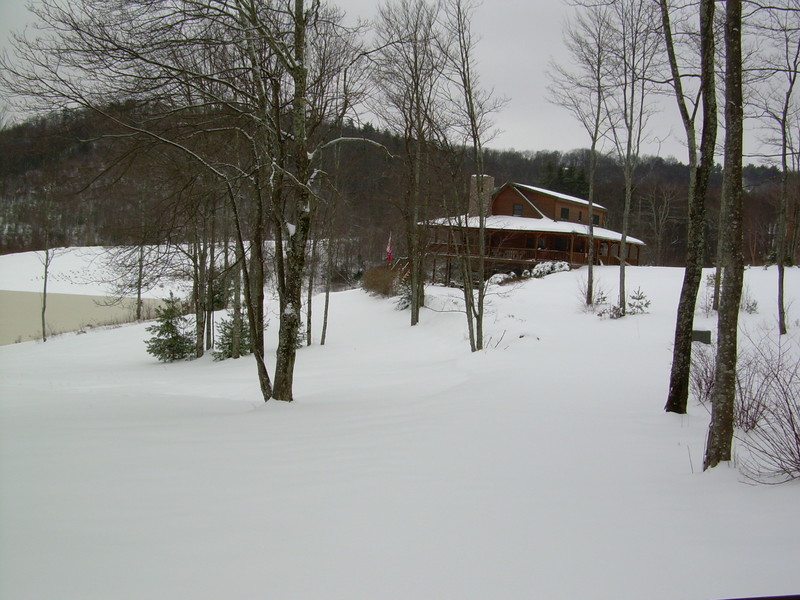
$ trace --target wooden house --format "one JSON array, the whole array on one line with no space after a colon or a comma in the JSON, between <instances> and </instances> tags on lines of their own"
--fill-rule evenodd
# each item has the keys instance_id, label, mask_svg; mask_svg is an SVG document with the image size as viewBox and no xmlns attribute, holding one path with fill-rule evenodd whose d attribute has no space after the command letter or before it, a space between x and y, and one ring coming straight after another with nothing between
<instances>
[{"instance_id":1,"label":"wooden house","mask_svg":"<svg viewBox=\"0 0 800 600\"><path fill-rule=\"evenodd\" d=\"M483 187L488 191L483 199L485 219L484 255L486 259L487 273L520 271L544 261L564 261L575 267L587 264L589 244L589 206L586 200L557 192L518 183L507 183L495 189L492 177L485 177ZM474 256L479 252L479 202L476 179L473 175L469 214L438 219L432 222L431 241L428 246L429 255L436 262L449 264L450 260L466 252ZM594 202L592 210L595 264L602 265L619 264L622 234L606 228L607 208ZM643 241L627 235L626 264L637 265Z\"/></svg>"}]
</instances>

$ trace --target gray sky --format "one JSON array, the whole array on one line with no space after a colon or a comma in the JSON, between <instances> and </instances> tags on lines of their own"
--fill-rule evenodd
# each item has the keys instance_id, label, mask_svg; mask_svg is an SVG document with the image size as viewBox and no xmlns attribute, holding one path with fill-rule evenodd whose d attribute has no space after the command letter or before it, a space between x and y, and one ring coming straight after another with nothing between
<instances>
[{"instance_id":1,"label":"gray sky","mask_svg":"<svg viewBox=\"0 0 800 600\"><path fill-rule=\"evenodd\" d=\"M564 109L550 104L546 99L547 78L546 73L550 58L563 56L562 25L570 9L560 0L484 0L484 4L478 8L473 23L474 30L481 38L477 48L481 82L485 86L493 89L496 95L508 98L509 102L496 119L500 133L489 145L494 148L514 148L518 150L554 150L567 151L588 145L585 133ZM685 162L685 152L681 143L679 122L673 113L654 119L660 127L657 133L662 142L648 145L645 152L666 157L672 155ZM22 29L30 20L26 7L30 0L0 0L0 41L5 47L10 31ZM377 4L376 0L333 0L350 15L372 19ZM667 103L667 113L671 112L671 105Z\"/></svg>"}]
</instances>

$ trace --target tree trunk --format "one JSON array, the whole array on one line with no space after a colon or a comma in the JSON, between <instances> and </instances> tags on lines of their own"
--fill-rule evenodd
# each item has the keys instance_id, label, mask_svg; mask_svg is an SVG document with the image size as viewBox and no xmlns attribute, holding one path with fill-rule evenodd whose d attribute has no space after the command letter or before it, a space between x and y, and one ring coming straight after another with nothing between
<instances>
[{"instance_id":1,"label":"tree trunk","mask_svg":"<svg viewBox=\"0 0 800 600\"><path fill-rule=\"evenodd\" d=\"M263 302L264 275L263 266L263 248L262 244L264 228L263 199L260 190L255 191L256 213L256 223L252 235L250 260L247 259L242 228L242 221L234 190L229 185L227 189L229 204L232 211L236 237L236 251L241 260L241 274L244 280L244 295L250 330L251 348L257 367L258 380L263 400L268 401L272 396L272 383L265 363L264 350L264 325Z\"/></svg>"},{"instance_id":2,"label":"tree trunk","mask_svg":"<svg viewBox=\"0 0 800 600\"><path fill-rule=\"evenodd\" d=\"M776 258L778 277L778 289L777 299L778 307L779 335L787 334L784 288L786 253L787 224L788 188L788 180L789 170L787 157L788 151L788 113L790 106L790 99L796 75L791 78L791 82L783 108L781 125L782 159L781 186L776 227Z\"/></svg>"},{"instance_id":3,"label":"tree trunk","mask_svg":"<svg viewBox=\"0 0 800 600\"><path fill-rule=\"evenodd\" d=\"M290 72L294 86L292 108L295 176L298 183L293 191L295 198L294 231L290 231L285 259L284 290L281 305L279 339L276 360L274 398L289 402L293 400L293 379L301 314L303 276L306 244L310 230L312 210L312 196L308 186L310 182L310 159L308 151L308 136L306 126L307 80L306 53L306 29L309 16L305 13L303 0L294 0L293 64Z\"/></svg>"},{"instance_id":4,"label":"tree trunk","mask_svg":"<svg viewBox=\"0 0 800 600\"><path fill-rule=\"evenodd\" d=\"M205 297L206 297L206 331L205 350L212 350L214 342L214 286L216 274L215 264L216 258L215 252L216 246L216 219L212 212L211 219L211 229L210 238L208 241L208 250L209 258L206 276L207 281Z\"/></svg>"},{"instance_id":5,"label":"tree trunk","mask_svg":"<svg viewBox=\"0 0 800 600\"><path fill-rule=\"evenodd\" d=\"M203 357L204 351L205 304L204 298L205 294L205 288L204 283L206 275L205 262L205 252L201 247L201 241L195 241L193 245L193 297L195 320L195 358Z\"/></svg>"},{"instance_id":6,"label":"tree trunk","mask_svg":"<svg viewBox=\"0 0 800 600\"><path fill-rule=\"evenodd\" d=\"M620 245L619 285L619 297L618 306L621 315L625 315L627 298L626 289L626 267L628 250L627 247L627 235L629 227L630 211L633 189L633 177L632 170L629 164L631 158L629 155L626 159L626 164L624 168L625 194L622 228Z\"/></svg>"},{"instance_id":7,"label":"tree trunk","mask_svg":"<svg viewBox=\"0 0 800 600\"><path fill-rule=\"evenodd\" d=\"M143 304L142 297L142 293L144 270L144 246L140 244L138 251L136 289L136 321L142 321L142 310Z\"/></svg>"},{"instance_id":8,"label":"tree trunk","mask_svg":"<svg viewBox=\"0 0 800 600\"><path fill-rule=\"evenodd\" d=\"M231 343L231 358L238 359L241 355L242 312L241 299L241 288L242 268L241 261L237 261L234 269L235 271L233 281L234 292L233 299L233 312L232 319L233 327Z\"/></svg>"},{"instance_id":9,"label":"tree trunk","mask_svg":"<svg viewBox=\"0 0 800 600\"><path fill-rule=\"evenodd\" d=\"M588 225L589 229L587 263L587 284L585 302L586 306L594 306L594 264L595 260L594 235L594 193L596 174L597 153L596 144L596 139L592 139L590 155L588 202Z\"/></svg>"},{"instance_id":10,"label":"tree trunk","mask_svg":"<svg viewBox=\"0 0 800 600\"><path fill-rule=\"evenodd\" d=\"M43 342L47 341L46 321L47 299L47 290L49 274L49 269L53 254L52 253L53 251L49 248L49 244L46 243L44 253L44 265L41 314L41 320L42 338Z\"/></svg>"},{"instance_id":11,"label":"tree trunk","mask_svg":"<svg viewBox=\"0 0 800 600\"><path fill-rule=\"evenodd\" d=\"M734 425L735 379L736 381L738 319L743 279L742 232L742 142L743 120L741 32L742 20L742 0L727 0L725 28L726 56L724 193L722 201L723 228L720 233L724 263L723 284L721 293L718 323L718 341L714 389L712 396L712 416L709 428L704 463L704 470L731 460Z\"/></svg>"},{"instance_id":12,"label":"tree trunk","mask_svg":"<svg viewBox=\"0 0 800 600\"><path fill-rule=\"evenodd\" d=\"M309 270L308 284L306 302L306 345L309 346L312 344L312 303L316 272L317 246L317 236L315 236L312 242Z\"/></svg>"},{"instance_id":13,"label":"tree trunk","mask_svg":"<svg viewBox=\"0 0 800 600\"><path fill-rule=\"evenodd\" d=\"M410 309L410 324L414 327L419 321L420 308L424 303L424 291L420 292L423 287L420 240L420 229L421 185L422 153L421 143L418 139L414 143L415 151L413 157L413 184L411 196L411 205L409 213L409 247L411 302ZM421 115L416 117L421 120Z\"/></svg>"},{"instance_id":14,"label":"tree trunk","mask_svg":"<svg viewBox=\"0 0 800 600\"><path fill-rule=\"evenodd\" d=\"M686 263L677 314L669 388L665 411L686 414L688 401L691 361L691 341L698 290L701 283L705 243L705 206L708 183L713 164L717 124L717 115L714 58L715 49L714 24L715 0L702 0L700 21L701 49L701 88L703 107L703 128L701 138L700 157L698 162L693 120L687 110L671 41L671 35L667 37L673 76L676 82L676 90L689 144L690 172L688 195L689 215ZM662 0L662 11L665 29L670 30L666 2Z\"/></svg>"},{"instance_id":15,"label":"tree trunk","mask_svg":"<svg viewBox=\"0 0 800 600\"><path fill-rule=\"evenodd\" d=\"M332 232L329 236L327 247L325 286L325 297L323 313L323 321L321 334L320 345L325 345L327 334L328 319L332 276L333 270L333 257L334 249L333 247Z\"/></svg>"}]
</instances>

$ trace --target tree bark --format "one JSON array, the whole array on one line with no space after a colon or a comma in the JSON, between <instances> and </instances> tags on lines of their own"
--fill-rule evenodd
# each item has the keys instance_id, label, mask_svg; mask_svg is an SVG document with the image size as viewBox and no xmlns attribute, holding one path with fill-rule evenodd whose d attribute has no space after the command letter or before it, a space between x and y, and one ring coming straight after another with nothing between
<instances>
[{"instance_id":1,"label":"tree bark","mask_svg":"<svg viewBox=\"0 0 800 600\"><path fill-rule=\"evenodd\" d=\"M702 279L705 242L705 204L709 178L713 167L717 125L717 108L714 64L715 52L714 23L715 0L702 0L700 11L701 73L701 87L703 124L699 161L697 155L694 119L687 108L673 45L666 0L661 0L662 18L676 96L686 132L689 149L689 177L688 195L689 215L686 263L677 314L669 388L665 411L685 414L687 410L691 362L691 350L694 315L698 292Z\"/></svg>"},{"instance_id":2,"label":"tree bark","mask_svg":"<svg viewBox=\"0 0 800 600\"><path fill-rule=\"evenodd\" d=\"M720 233L724 266L718 323L718 340L714 389L712 396L712 416L709 428L704 463L704 470L731 460L734 425L734 412L737 354L738 319L743 279L742 228L742 163L743 107L742 84L742 54L741 50L742 0L727 0L725 28L726 60L724 193L722 209L724 227Z\"/></svg>"},{"instance_id":3,"label":"tree bark","mask_svg":"<svg viewBox=\"0 0 800 600\"><path fill-rule=\"evenodd\" d=\"M295 178L294 195L294 231L290 231L286 249L284 281L284 294L281 304L279 339L276 359L274 399L290 402L293 400L293 380L298 338L301 321L303 274L306 244L310 230L313 198L310 189L310 159L308 149L308 141L306 108L307 100L306 31L309 15L305 12L303 0L295 0L293 12L294 29L292 46L293 60L289 70L294 85L292 106Z\"/></svg>"}]
</instances>

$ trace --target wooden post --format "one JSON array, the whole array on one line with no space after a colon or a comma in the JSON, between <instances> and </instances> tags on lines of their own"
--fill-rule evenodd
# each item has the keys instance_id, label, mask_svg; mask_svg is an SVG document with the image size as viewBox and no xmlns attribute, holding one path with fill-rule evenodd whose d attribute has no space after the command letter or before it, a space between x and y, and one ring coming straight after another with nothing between
<instances>
[{"instance_id":1,"label":"wooden post","mask_svg":"<svg viewBox=\"0 0 800 600\"><path fill-rule=\"evenodd\" d=\"M570 234L570 253L569 255L570 259L569 261L570 265L574 264L574 242L575 238L574 234Z\"/></svg>"}]
</instances>

